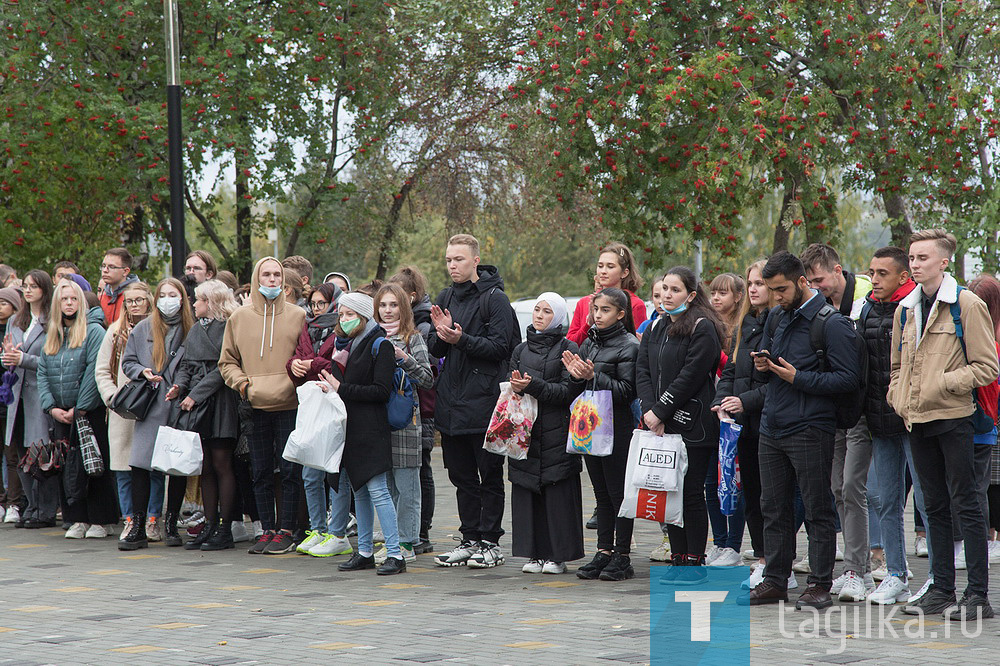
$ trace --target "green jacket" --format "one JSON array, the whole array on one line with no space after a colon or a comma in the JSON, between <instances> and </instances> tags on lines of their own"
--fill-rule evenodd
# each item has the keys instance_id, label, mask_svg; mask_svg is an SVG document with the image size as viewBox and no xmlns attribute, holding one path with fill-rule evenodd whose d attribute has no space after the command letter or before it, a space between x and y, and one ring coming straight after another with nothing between
<instances>
[{"instance_id":1,"label":"green jacket","mask_svg":"<svg viewBox=\"0 0 1000 666\"><path fill-rule=\"evenodd\" d=\"M63 344L56 354L50 355L43 352L40 358L37 373L38 391L42 410L48 414L52 408L68 409L73 408L83 411L90 411L103 405L96 383L96 362L105 332L103 325L104 315L100 307L90 308L87 314L87 334L83 345L77 348L69 348L65 334Z\"/></svg>"}]
</instances>

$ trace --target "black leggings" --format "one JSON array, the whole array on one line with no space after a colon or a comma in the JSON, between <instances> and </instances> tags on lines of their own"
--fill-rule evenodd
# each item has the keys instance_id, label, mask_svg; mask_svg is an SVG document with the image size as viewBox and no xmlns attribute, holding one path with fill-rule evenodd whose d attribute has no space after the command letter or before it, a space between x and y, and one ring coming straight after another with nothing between
<instances>
[{"instance_id":1,"label":"black leggings","mask_svg":"<svg viewBox=\"0 0 1000 666\"><path fill-rule=\"evenodd\" d=\"M235 438L203 439L203 464L200 480L206 523L210 525L216 525L220 519L225 523L238 519L235 515L236 493L236 479L233 467L233 453L236 443Z\"/></svg>"},{"instance_id":2,"label":"black leggings","mask_svg":"<svg viewBox=\"0 0 1000 666\"><path fill-rule=\"evenodd\" d=\"M150 471L142 468L132 466L132 485L131 490L133 507L148 507L150 492ZM166 513L174 515L179 514L186 490L188 477L180 476L169 476L167 495Z\"/></svg>"},{"instance_id":3,"label":"black leggings","mask_svg":"<svg viewBox=\"0 0 1000 666\"><path fill-rule=\"evenodd\" d=\"M613 450L610 455L601 457L593 456L583 456L592 483L597 505L596 510L598 529L597 549L602 550L613 550L617 553L627 555L630 551L634 524L633 519L617 517L624 500L625 473L629 449L629 439L616 436ZM702 489L704 485L704 468L702 474ZM705 511L703 494L703 511Z\"/></svg>"},{"instance_id":4,"label":"black leggings","mask_svg":"<svg viewBox=\"0 0 1000 666\"><path fill-rule=\"evenodd\" d=\"M667 524L671 553L701 557L705 554L708 530L708 517L705 496L705 479L713 450L711 446L687 448L688 469L684 477L683 502L683 527Z\"/></svg>"},{"instance_id":5,"label":"black leggings","mask_svg":"<svg viewBox=\"0 0 1000 666\"><path fill-rule=\"evenodd\" d=\"M748 426L744 426L738 441L738 451L744 502L745 519L755 557L764 557L763 522L760 505L761 485L758 456L759 440L759 432L754 431Z\"/></svg>"},{"instance_id":6,"label":"black leggings","mask_svg":"<svg viewBox=\"0 0 1000 666\"><path fill-rule=\"evenodd\" d=\"M995 530L1000 531L1000 485L991 485L988 486L987 493L989 509L988 522L988 528Z\"/></svg>"}]
</instances>

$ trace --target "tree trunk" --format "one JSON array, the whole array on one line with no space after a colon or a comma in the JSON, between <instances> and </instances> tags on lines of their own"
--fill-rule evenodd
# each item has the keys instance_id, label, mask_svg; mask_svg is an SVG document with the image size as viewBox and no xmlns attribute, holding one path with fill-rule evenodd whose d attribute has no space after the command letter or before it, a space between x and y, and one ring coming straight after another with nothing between
<instances>
[{"instance_id":1,"label":"tree trunk","mask_svg":"<svg viewBox=\"0 0 1000 666\"><path fill-rule=\"evenodd\" d=\"M388 269L388 265L392 255L392 242L397 230L401 210L413 186L414 177L405 182L396 195L388 215L387 223L380 248L377 268L375 278L379 280L384 280Z\"/></svg>"},{"instance_id":2,"label":"tree trunk","mask_svg":"<svg viewBox=\"0 0 1000 666\"><path fill-rule=\"evenodd\" d=\"M892 244L907 250L909 243L909 237L912 233L912 228L905 209L905 203L901 195L897 193L886 193L882 196L888 218L887 223L890 227Z\"/></svg>"},{"instance_id":3,"label":"tree trunk","mask_svg":"<svg viewBox=\"0 0 1000 666\"><path fill-rule=\"evenodd\" d=\"M788 249L789 238L790 234L789 230L784 223L787 212L794 202L796 193L796 181L788 171L783 172L784 180L784 190L779 218L775 228L772 253Z\"/></svg>"},{"instance_id":4,"label":"tree trunk","mask_svg":"<svg viewBox=\"0 0 1000 666\"><path fill-rule=\"evenodd\" d=\"M244 150L237 148L234 161L235 167L236 205L236 254L233 268L242 283L250 282L251 278L252 265L251 246L251 210L249 201L246 197L249 193L247 178L244 173Z\"/></svg>"}]
</instances>

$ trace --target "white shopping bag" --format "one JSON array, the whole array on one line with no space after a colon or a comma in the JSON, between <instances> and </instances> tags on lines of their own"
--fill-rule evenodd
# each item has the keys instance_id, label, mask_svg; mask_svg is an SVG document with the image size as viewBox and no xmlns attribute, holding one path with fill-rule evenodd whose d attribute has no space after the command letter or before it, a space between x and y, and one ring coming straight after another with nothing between
<instances>
[{"instance_id":1,"label":"white shopping bag","mask_svg":"<svg viewBox=\"0 0 1000 666\"><path fill-rule=\"evenodd\" d=\"M195 476L200 474L202 470L203 454L200 435L195 432L179 430L166 426L160 426L157 433L151 463L153 469L173 476Z\"/></svg>"},{"instance_id":2,"label":"white shopping bag","mask_svg":"<svg viewBox=\"0 0 1000 666\"><path fill-rule=\"evenodd\" d=\"M676 491L683 488L683 478L688 466L687 451L681 435L675 434L666 434L658 436L647 430L634 430L630 447L638 447L639 451L632 481L634 487L660 491Z\"/></svg>"},{"instance_id":3,"label":"white shopping bag","mask_svg":"<svg viewBox=\"0 0 1000 666\"><path fill-rule=\"evenodd\" d=\"M347 413L343 400L335 391L323 392L319 387L320 382L308 382L297 388L297 394L299 403L296 419L296 426L286 442L282 457L286 460L331 473L339 473L346 435Z\"/></svg>"},{"instance_id":4,"label":"white shopping bag","mask_svg":"<svg viewBox=\"0 0 1000 666\"><path fill-rule=\"evenodd\" d=\"M681 485L674 491L647 490L636 486L634 482L642 448L641 439L633 438L630 446L625 477L624 500L617 515L621 518L636 518L671 524L683 527L683 474L681 478Z\"/></svg>"}]
</instances>

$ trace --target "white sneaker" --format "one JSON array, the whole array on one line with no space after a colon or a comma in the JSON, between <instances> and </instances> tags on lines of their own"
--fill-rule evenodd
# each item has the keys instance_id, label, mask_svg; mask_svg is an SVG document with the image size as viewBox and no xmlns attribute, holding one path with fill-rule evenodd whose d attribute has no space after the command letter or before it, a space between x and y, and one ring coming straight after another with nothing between
<instances>
[{"instance_id":1,"label":"white sneaker","mask_svg":"<svg viewBox=\"0 0 1000 666\"><path fill-rule=\"evenodd\" d=\"M741 588L747 590L752 590L764 580L764 569L765 565L759 563L759 562L752 565L752 571L750 576L741 583Z\"/></svg>"},{"instance_id":2,"label":"white sneaker","mask_svg":"<svg viewBox=\"0 0 1000 666\"><path fill-rule=\"evenodd\" d=\"M178 519L177 527L183 529L193 527L205 521L205 517L204 512L200 510L197 510L187 518Z\"/></svg>"},{"instance_id":3,"label":"white sneaker","mask_svg":"<svg viewBox=\"0 0 1000 666\"><path fill-rule=\"evenodd\" d=\"M566 572L566 568L565 563L561 562L547 561L543 564L542 573L547 574L561 574Z\"/></svg>"},{"instance_id":4,"label":"white sneaker","mask_svg":"<svg viewBox=\"0 0 1000 666\"><path fill-rule=\"evenodd\" d=\"M458 546L449 551L444 552L435 556L434 561L439 566L447 567L462 566L467 565L471 557L479 551L479 545L474 542L461 540Z\"/></svg>"},{"instance_id":5,"label":"white sneaker","mask_svg":"<svg viewBox=\"0 0 1000 666\"><path fill-rule=\"evenodd\" d=\"M926 536L916 536L914 549L916 557L927 558L929 553Z\"/></svg>"},{"instance_id":6,"label":"white sneaker","mask_svg":"<svg viewBox=\"0 0 1000 666\"><path fill-rule=\"evenodd\" d=\"M842 561L844 560L844 556L843 552L840 547L838 542L837 546L836 547L835 557L835 561Z\"/></svg>"},{"instance_id":7,"label":"white sneaker","mask_svg":"<svg viewBox=\"0 0 1000 666\"><path fill-rule=\"evenodd\" d=\"M414 550L412 546L408 547L400 543L400 551L404 562L415 562L417 558Z\"/></svg>"},{"instance_id":8,"label":"white sneaker","mask_svg":"<svg viewBox=\"0 0 1000 666\"><path fill-rule=\"evenodd\" d=\"M869 592L864 582L863 578L853 571L849 571L845 573L846 579L842 585L839 595L839 600L845 602L860 602L865 600Z\"/></svg>"},{"instance_id":9,"label":"white sneaker","mask_svg":"<svg viewBox=\"0 0 1000 666\"><path fill-rule=\"evenodd\" d=\"M264 532L261 521L257 520L252 522L253 530L252 537L255 539L261 536L265 533Z\"/></svg>"},{"instance_id":10,"label":"white sneaker","mask_svg":"<svg viewBox=\"0 0 1000 666\"><path fill-rule=\"evenodd\" d=\"M532 559L523 565L522 569L522 573L533 574L537 574L542 572L545 564L542 560Z\"/></svg>"},{"instance_id":11,"label":"white sneaker","mask_svg":"<svg viewBox=\"0 0 1000 666\"><path fill-rule=\"evenodd\" d=\"M147 542L157 542L162 541L163 537L162 524L161 518L153 516L148 516L147 521L146 528Z\"/></svg>"},{"instance_id":12,"label":"white sneaker","mask_svg":"<svg viewBox=\"0 0 1000 666\"><path fill-rule=\"evenodd\" d=\"M107 529L103 525L93 524L85 531L85 538L105 538L110 535Z\"/></svg>"},{"instance_id":13,"label":"white sneaker","mask_svg":"<svg viewBox=\"0 0 1000 666\"><path fill-rule=\"evenodd\" d=\"M478 550L469 559L467 563L470 568L492 568L503 564L505 559L498 544L486 541L480 541Z\"/></svg>"},{"instance_id":14,"label":"white sneaker","mask_svg":"<svg viewBox=\"0 0 1000 666\"><path fill-rule=\"evenodd\" d=\"M881 583L875 591L868 595L869 602L881 605L889 605L901 602L906 602L910 600L911 596L908 584L900 576L888 576Z\"/></svg>"},{"instance_id":15,"label":"white sneaker","mask_svg":"<svg viewBox=\"0 0 1000 666\"><path fill-rule=\"evenodd\" d=\"M324 540L309 549L307 554L316 557L329 557L338 555L353 554L353 548L349 540L345 537L338 537L327 533Z\"/></svg>"},{"instance_id":16,"label":"white sneaker","mask_svg":"<svg viewBox=\"0 0 1000 666\"><path fill-rule=\"evenodd\" d=\"M388 557L387 547L383 544L374 554L375 564L381 566Z\"/></svg>"},{"instance_id":17,"label":"white sneaker","mask_svg":"<svg viewBox=\"0 0 1000 666\"><path fill-rule=\"evenodd\" d=\"M88 524L77 522L70 527L65 534L65 538L72 539L84 539L87 531L90 527Z\"/></svg>"},{"instance_id":18,"label":"white sneaker","mask_svg":"<svg viewBox=\"0 0 1000 666\"><path fill-rule=\"evenodd\" d=\"M373 543L385 543L385 538L382 530L378 530L373 532Z\"/></svg>"},{"instance_id":19,"label":"white sneaker","mask_svg":"<svg viewBox=\"0 0 1000 666\"><path fill-rule=\"evenodd\" d=\"M232 521L231 528L234 543L247 542L250 540L250 536L242 519Z\"/></svg>"},{"instance_id":20,"label":"white sneaker","mask_svg":"<svg viewBox=\"0 0 1000 666\"><path fill-rule=\"evenodd\" d=\"M738 552L731 548L723 548L718 556L716 557L711 566L727 567L734 566L742 565L742 558Z\"/></svg>"},{"instance_id":21,"label":"white sneaker","mask_svg":"<svg viewBox=\"0 0 1000 666\"><path fill-rule=\"evenodd\" d=\"M19 522L21 518L19 508L16 506L11 506L6 509L6 513L3 522L6 523L11 524ZM2 507L0 507L0 516L4 516Z\"/></svg>"},{"instance_id":22,"label":"white sneaker","mask_svg":"<svg viewBox=\"0 0 1000 666\"><path fill-rule=\"evenodd\" d=\"M795 577L794 573L789 576L789 579L787 585L787 589L790 590L795 589L799 587L799 585Z\"/></svg>"},{"instance_id":23,"label":"white sneaker","mask_svg":"<svg viewBox=\"0 0 1000 666\"><path fill-rule=\"evenodd\" d=\"M833 580L832 585L830 591L831 596L839 595L844 585L848 579L848 572L846 572Z\"/></svg>"},{"instance_id":24,"label":"white sneaker","mask_svg":"<svg viewBox=\"0 0 1000 666\"><path fill-rule=\"evenodd\" d=\"M955 570L965 570L967 569L965 553L964 541L960 542L955 542Z\"/></svg>"},{"instance_id":25,"label":"white sneaker","mask_svg":"<svg viewBox=\"0 0 1000 666\"><path fill-rule=\"evenodd\" d=\"M754 561L760 559L754 554L754 550L752 548L743 551L741 555L744 560Z\"/></svg>"},{"instance_id":26,"label":"white sneaker","mask_svg":"<svg viewBox=\"0 0 1000 666\"><path fill-rule=\"evenodd\" d=\"M649 558L652 561L670 561L671 555L669 544L669 538L664 534L661 545L659 545L650 553Z\"/></svg>"},{"instance_id":27,"label":"white sneaker","mask_svg":"<svg viewBox=\"0 0 1000 666\"><path fill-rule=\"evenodd\" d=\"M706 553L705 566L711 566L716 558L720 555L723 550L720 546L713 545L711 549Z\"/></svg>"},{"instance_id":28,"label":"white sneaker","mask_svg":"<svg viewBox=\"0 0 1000 666\"><path fill-rule=\"evenodd\" d=\"M306 532L307 538L300 543L296 548L296 551L301 554L308 554L308 551L314 546L318 545L325 540L328 535L318 530L310 530Z\"/></svg>"},{"instance_id":29,"label":"white sneaker","mask_svg":"<svg viewBox=\"0 0 1000 666\"><path fill-rule=\"evenodd\" d=\"M126 516L124 520L124 524L121 532L119 538L120 541L124 541L132 527L132 516Z\"/></svg>"},{"instance_id":30,"label":"white sneaker","mask_svg":"<svg viewBox=\"0 0 1000 666\"><path fill-rule=\"evenodd\" d=\"M882 563L877 568L872 569L871 574L874 580L878 581L882 581L888 577L889 577L889 574L886 563Z\"/></svg>"},{"instance_id":31,"label":"white sneaker","mask_svg":"<svg viewBox=\"0 0 1000 666\"><path fill-rule=\"evenodd\" d=\"M988 558L989 564L996 564L1000 563L1000 542L996 541L990 541L988 544Z\"/></svg>"},{"instance_id":32,"label":"white sneaker","mask_svg":"<svg viewBox=\"0 0 1000 666\"><path fill-rule=\"evenodd\" d=\"M800 561L794 563L792 567L792 571L796 573L800 573L807 574L811 573L811 568L807 557L803 557Z\"/></svg>"},{"instance_id":33,"label":"white sneaker","mask_svg":"<svg viewBox=\"0 0 1000 666\"><path fill-rule=\"evenodd\" d=\"M916 594L912 595L909 599L910 602L915 602L923 596L930 588L933 584L933 578L931 575L924 584L918 591Z\"/></svg>"}]
</instances>

